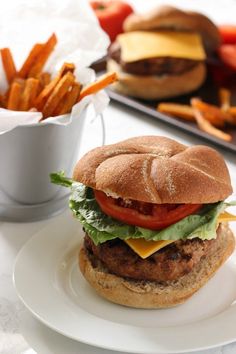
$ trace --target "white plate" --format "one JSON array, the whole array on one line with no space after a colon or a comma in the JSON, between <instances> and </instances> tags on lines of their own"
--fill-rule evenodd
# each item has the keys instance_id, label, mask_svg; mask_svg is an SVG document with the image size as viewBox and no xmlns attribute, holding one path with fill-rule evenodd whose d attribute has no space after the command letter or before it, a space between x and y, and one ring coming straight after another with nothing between
<instances>
[{"instance_id":1,"label":"white plate","mask_svg":"<svg viewBox=\"0 0 236 354\"><path fill-rule=\"evenodd\" d=\"M22 313L20 331L28 343L37 353L50 354L90 354L120 354L120 352L107 350L92 346L87 345L71 339L64 336L50 329L32 316L30 312L27 310ZM222 354L223 350L228 353L236 353L236 343L224 347L220 347L217 349L210 349L198 352L200 351L194 352L197 354Z\"/></svg>"},{"instance_id":2,"label":"white plate","mask_svg":"<svg viewBox=\"0 0 236 354\"><path fill-rule=\"evenodd\" d=\"M58 354L104 354L119 354L120 352L102 349L92 346L87 345L74 340L68 338L50 329L44 325L36 319L27 311L23 313L21 326L20 330L28 344L38 353L49 354L55 353Z\"/></svg>"},{"instance_id":3,"label":"white plate","mask_svg":"<svg viewBox=\"0 0 236 354\"><path fill-rule=\"evenodd\" d=\"M39 232L23 247L17 258L14 271L14 280L16 291L28 309L40 320L49 327L68 337L98 347L125 352L146 353L180 353L208 348L225 344L236 340L236 281L236 254L233 255L209 283L183 305L172 309L160 310L146 310L132 309L110 303L98 296L82 277L77 267L77 257L78 247L83 235L78 221L67 213L53 221L44 229Z\"/></svg>"}]
</instances>

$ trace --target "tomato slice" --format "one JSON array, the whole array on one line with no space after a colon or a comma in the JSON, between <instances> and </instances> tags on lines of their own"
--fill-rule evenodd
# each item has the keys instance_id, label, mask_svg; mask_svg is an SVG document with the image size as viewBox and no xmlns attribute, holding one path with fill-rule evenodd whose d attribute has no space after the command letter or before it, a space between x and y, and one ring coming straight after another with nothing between
<instances>
[{"instance_id":1,"label":"tomato slice","mask_svg":"<svg viewBox=\"0 0 236 354\"><path fill-rule=\"evenodd\" d=\"M106 194L100 191L95 190L94 193L97 201L100 207L104 213L114 218L127 224L133 225L154 230L159 230L177 222L185 217L198 211L202 206L202 204L158 204L146 203L134 201L136 209L132 208L132 202L130 206L122 206L118 204L120 199L115 199L106 195ZM144 214L142 210L145 212Z\"/></svg>"},{"instance_id":2,"label":"tomato slice","mask_svg":"<svg viewBox=\"0 0 236 354\"><path fill-rule=\"evenodd\" d=\"M218 52L221 59L226 65L235 71L236 71L236 44L223 44L225 45L221 45Z\"/></svg>"},{"instance_id":3,"label":"tomato slice","mask_svg":"<svg viewBox=\"0 0 236 354\"><path fill-rule=\"evenodd\" d=\"M222 43L227 44L236 44L236 25L222 25L218 27L222 39Z\"/></svg>"}]
</instances>

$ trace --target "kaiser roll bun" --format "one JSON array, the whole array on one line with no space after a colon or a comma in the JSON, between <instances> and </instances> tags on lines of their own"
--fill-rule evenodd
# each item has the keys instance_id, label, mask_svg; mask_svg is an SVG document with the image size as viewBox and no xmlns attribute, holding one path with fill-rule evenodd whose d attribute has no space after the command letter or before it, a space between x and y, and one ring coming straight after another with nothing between
<instances>
[{"instance_id":1,"label":"kaiser roll bun","mask_svg":"<svg viewBox=\"0 0 236 354\"><path fill-rule=\"evenodd\" d=\"M188 147L173 140L165 137L153 136L142 136L133 138L114 144L96 148L87 153L77 164L74 170L73 179L93 188L102 191L111 196L154 203L185 203L189 204L202 203L213 203L223 200L231 194L232 190L229 173L223 158L217 151L209 147L198 145Z\"/></svg>"}]
</instances>

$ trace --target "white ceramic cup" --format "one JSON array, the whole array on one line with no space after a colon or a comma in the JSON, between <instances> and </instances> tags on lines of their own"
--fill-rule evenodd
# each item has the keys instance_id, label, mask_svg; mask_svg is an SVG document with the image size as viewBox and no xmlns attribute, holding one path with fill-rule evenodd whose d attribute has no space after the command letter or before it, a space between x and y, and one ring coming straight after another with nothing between
<instances>
[{"instance_id":1,"label":"white ceramic cup","mask_svg":"<svg viewBox=\"0 0 236 354\"><path fill-rule=\"evenodd\" d=\"M0 136L0 187L4 193L17 202L24 204L37 204L49 201L56 196L60 188L50 182L50 173L64 170L67 176L71 176L73 169L78 157L84 122L89 110L84 109L80 116L67 125L61 125L44 122L37 125L18 126L14 129Z\"/></svg>"}]
</instances>

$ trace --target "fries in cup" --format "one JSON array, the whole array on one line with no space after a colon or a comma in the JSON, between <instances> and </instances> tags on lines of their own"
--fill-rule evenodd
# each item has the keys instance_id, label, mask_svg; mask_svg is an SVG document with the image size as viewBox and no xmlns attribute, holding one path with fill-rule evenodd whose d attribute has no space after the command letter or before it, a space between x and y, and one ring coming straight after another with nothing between
<instances>
[{"instance_id":1,"label":"fries in cup","mask_svg":"<svg viewBox=\"0 0 236 354\"><path fill-rule=\"evenodd\" d=\"M1 57L5 73L9 86L5 93L0 95L0 107L6 108L10 110L27 111L41 111L43 116L40 121L47 118L70 113L74 105L88 95L96 93L118 79L116 73L110 73L101 77L94 82L83 87L81 83L77 82L74 75L75 67L74 63L64 63L56 76L51 79L51 74L43 70L46 63L49 57L53 51L57 43L57 36L53 33L45 43L36 43L32 48L19 70L17 71L12 54L9 48L4 48L0 50Z\"/></svg>"}]
</instances>

